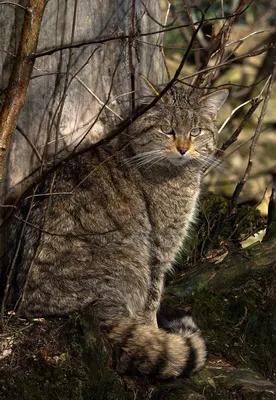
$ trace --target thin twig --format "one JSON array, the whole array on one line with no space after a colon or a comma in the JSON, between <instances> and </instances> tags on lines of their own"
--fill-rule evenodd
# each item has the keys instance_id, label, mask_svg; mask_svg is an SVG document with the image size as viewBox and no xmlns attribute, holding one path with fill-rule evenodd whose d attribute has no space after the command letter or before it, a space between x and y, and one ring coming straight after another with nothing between
<instances>
[{"instance_id":1,"label":"thin twig","mask_svg":"<svg viewBox=\"0 0 276 400\"><path fill-rule=\"evenodd\" d=\"M68 45L57 46L54 48L43 51L44 52L34 53L28 57L31 58L37 58L45 56L54 54L56 52L72 48L77 48L93 44L103 44L110 41L119 40L134 39L128 35L113 35L108 37L102 38L100 37L74 44ZM135 32L134 34L135 38L146 36L157 35L155 34L163 33L182 28L183 27L191 27L191 23L185 24L167 28L165 29L149 32L141 33ZM216 17L212 18L208 18L207 22L216 21L221 20L221 17ZM242 11L236 14L232 14L226 19L243 14L246 10L242 10ZM201 23L201 21L195 21L193 25L197 25ZM211 6L209 4L208 8Z\"/></svg>"},{"instance_id":2,"label":"thin twig","mask_svg":"<svg viewBox=\"0 0 276 400\"><path fill-rule=\"evenodd\" d=\"M102 101L81 79L77 76L80 72L88 63L94 54L99 48L99 45L90 55L86 61L79 69L77 72L73 74L69 72L69 74L71 77L69 84L74 79L76 79L100 104L105 106L107 110L108 110L118 118L123 121L123 118L117 113ZM64 75L68 72L57 71L59 72L50 72L46 70L38 69L35 70L42 71L43 73L44 74L34 75L30 78L32 79L39 78L43 76L54 75ZM116 99L122 96L127 95L133 93L132 91L125 93L116 97ZM109 103L111 103L116 100L114 99ZM55 138L52 142L51 143L55 142ZM63 137L65 136L67 135L63 135Z\"/></svg>"},{"instance_id":3,"label":"thin twig","mask_svg":"<svg viewBox=\"0 0 276 400\"><path fill-rule=\"evenodd\" d=\"M109 92L108 92L106 101L104 103L98 113L95 119L91 125L89 127L81 139L74 148L71 154L77 153L76 152L77 148L78 149L85 139L90 132L92 130L96 123L99 119L107 104L109 103L112 90L114 81L115 75L119 67L123 53L125 49L125 45L124 47L123 45L121 54L120 56L113 71L111 78L111 83L109 88ZM97 142L100 143L100 142L101 141Z\"/></svg>"},{"instance_id":4,"label":"thin twig","mask_svg":"<svg viewBox=\"0 0 276 400\"><path fill-rule=\"evenodd\" d=\"M184 6L189 20L191 24L191 28L195 31L195 21L194 23L195 17L195 13L193 13L188 4L187 0L183 0ZM208 47L208 43L205 38L203 33L201 29L198 33L198 35L197 39L203 49L206 49Z\"/></svg>"},{"instance_id":5,"label":"thin twig","mask_svg":"<svg viewBox=\"0 0 276 400\"><path fill-rule=\"evenodd\" d=\"M215 163L214 167L212 164L204 173L204 177L211 173L213 170L218 169L221 165L225 164L225 161L233 154L239 149L246 144L250 142L253 138L253 136L248 139L244 141L238 145L222 159L216 163ZM229 180L226 182L230 183Z\"/></svg>"},{"instance_id":6,"label":"thin twig","mask_svg":"<svg viewBox=\"0 0 276 400\"><path fill-rule=\"evenodd\" d=\"M247 112L245 116L239 125L231 136L221 147L215 154L216 158L220 157L225 151L231 145L236 141L240 133L261 102L263 101L263 99L259 97L257 97L251 100L251 106L250 108Z\"/></svg>"},{"instance_id":7,"label":"thin twig","mask_svg":"<svg viewBox=\"0 0 276 400\"><path fill-rule=\"evenodd\" d=\"M223 143L219 150L218 149L214 156L216 160L223 155L226 150L238 139L239 135L250 118L263 100L262 95L270 80L271 75L266 82L258 96L241 104L233 110L228 118L224 122L218 132L219 133L221 132L232 117L241 107L251 102L251 106L242 120L239 125L231 136L227 141ZM218 166L217 164L214 166L209 167L211 168L206 168L204 175L205 176ZM249 140L253 139L254 135L253 137Z\"/></svg>"},{"instance_id":8,"label":"thin twig","mask_svg":"<svg viewBox=\"0 0 276 400\"><path fill-rule=\"evenodd\" d=\"M246 58L249 58L254 57L260 55L273 48L273 49L276 48L276 44L272 43L270 45L262 47L262 48L250 53L243 54L225 62L223 62L214 66L209 67L195 73L184 76L181 80L182 81L196 76L200 73L208 72L215 69L232 64L233 62L242 60Z\"/></svg>"},{"instance_id":9,"label":"thin twig","mask_svg":"<svg viewBox=\"0 0 276 400\"><path fill-rule=\"evenodd\" d=\"M220 128L219 127L218 133L220 133L224 128L229 121L235 113L238 110L245 105L253 101L253 99L251 99L243 103L238 106L233 110L232 110L230 115L228 117L224 122Z\"/></svg>"},{"instance_id":10,"label":"thin twig","mask_svg":"<svg viewBox=\"0 0 276 400\"><path fill-rule=\"evenodd\" d=\"M25 232L26 224L28 221L32 208L33 202L33 198L27 214L26 219L23 224L21 230L18 242L17 242L14 255L9 268L7 276L7 281L5 286L4 293L1 306L1 313L0 326L2 333L4 330L4 318L6 303L8 296L11 283L13 274L15 268L16 262L19 252L21 245L21 243L24 237ZM37 186L34 190L34 193L37 189Z\"/></svg>"},{"instance_id":11,"label":"thin twig","mask_svg":"<svg viewBox=\"0 0 276 400\"><path fill-rule=\"evenodd\" d=\"M228 19L225 24L221 29L221 36L217 35L220 39L220 44L218 50L218 56L216 61L216 65L220 64L222 61L226 62L228 58L227 58L223 60L226 48L226 45L230 37L234 23L236 19L237 13L242 10L242 9L245 5L247 1L248 0L240 0L239 4L237 8L234 13L234 16ZM212 85L218 70L216 69L215 69L209 78L208 83L210 85ZM222 8L222 16L224 16L223 3L224 2L221 2ZM210 55L208 62L212 58L212 54L209 53Z\"/></svg>"},{"instance_id":12,"label":"thin twig","mask_svg":"<svg viewBox=\"0 0 276 400\"><path fill-rule=\"evenodd\" d=\"M158 25L163 28L167 28L171 26L175 23L177 18L173 19L173 21L169 24L167 24L168 14L168 12L170 8L170 3L168 2L169 3L168 10L167 10L165 19L164 24L163 24L158 21L151 15L144 2L142 1L143 6L145 9L146 13L150 19L156 23Z\"/></svg>"},{"instance_id":13,"label":"thin twig","mask_svg":"<svg viewBox=\"0 0 276 400\"><path fill-rule=\"evenodd\" d=\"M33 228L46 235L52 236L63 237L76 238L93 236L106 234L113 233L117 231L116 227L114 230L94 232L76 233L71 233L73 234L66 232L67 233L58 232L54 232L46 230L34 224L29 222L27 219L23 219L16 215L14 215L15 218L25 224Z\"/></svg>"},{"instance_id":14,"label":"thin twig","mask_svg":"<svg viewBox=\"0 0 276 400\"><path fill-rule=\"evenodd\" d=\"M56 130L54 150L54 163L56 163L57 153L58 155L58 139L61 122L62 115L65 104L68 89L72 81L72 78L69 82L70 73L70 69L72 65L73 54L73 50L69 48L68 60L66 68L66 72L64 81L64 85L62 94L61 99L59 105L59 112L57 116ZM78 0L75 0L74 4L73 15L72 26L71 31L70 44L72 45L74 40L77 14Z\"/></svg>"},{"instance_id":15,"label":"thin twig","mask_svg":"<svg viewBox=\"0 0 276 400\"><path fill-rule=\"evenodd\" d=\"M234 54L239 47L249 38L255 35L267 32L271 32L270 31L269 29L267 29L263 30L255 31L247 35L242 38L235 40L231 42L226 43L225 47L227 48L228 47L234 44L238 44L237 45L227 56L227 60L228 59L230 58L232 54ZM216 55L218 51L214 53L211 58L212 58Z\"/></svg>"},{"instance_id":16,"label":"thin twig","mask_svg":"<svg viewBox=\"0 0 276 400\"><path fill-rule=\"evenodd\" d=\"M123 119L120 115L110 108L106 103L107 102L103 102L81 79L76 76L75 75L75 79L91 94L94 97L97 102L103 106L118 118L122 121ZM132 94L136 91L130 91L127 93L122 95L131 94ZM117 98L119 97L121 96L117 96Z\"/></svg>"},{"instance_id":17,"label":"thin twig","mask_svg":"<svg viewBox=\"0 0 276 400\"><path fill-rule=\"evenodd\" d=\"M28 8L23 6L23 5L9 1L2 1L1 0L0 5L9 5L17 7L22 9L26 12L29 12L29 9Z\"/></svg>"},{"instance_id":18,"label":"thin twig","mask_svg":"<svg viewBox=\"0 0 276 400\"><path fill-rule=\"evenodd\" d=\"M256 145L258 140L261 133L261 129L267 108L268 101L270 97L276 71L276 64L275 64L266 93L263 104L261 112L254 135L249 151L248 162L247 166L242 179L237 185L233 193L230 204L229 215L237 203L240 194L243 188L247 181L249 175L251 171L253 163L253 159L256 149Z\"/></svg>"},{"instance_id":19,"label":"thin twig","mask_svg":"<svg viewBox=\"0 0 276 400\"><path fill-rule=\"evenodd\" d=\"M28 136L23 130L22 128L17 125L16 128L17 131L23 136L30 146L34 152L36 156L41 163L43 162L42 158L39 153L37 149L31 140Z\"/></svg>"}]
</instances>

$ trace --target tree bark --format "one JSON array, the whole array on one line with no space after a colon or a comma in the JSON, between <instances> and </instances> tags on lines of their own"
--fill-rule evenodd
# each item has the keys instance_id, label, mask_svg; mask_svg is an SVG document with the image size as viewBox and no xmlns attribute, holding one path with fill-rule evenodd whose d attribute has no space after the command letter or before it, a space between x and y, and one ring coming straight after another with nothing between
<instances>
[{"instance_id":1,"label":"tree bark","mask_svg":"<svg viewBox=\"0 0 276 400\"><path fill-rule=\"evenodd\" d=\"M138 0L117 1L109 0L105 1L91 0L53 0L48 2L42 22L37 51L38 54L50 49L62 47L63 49L35 59L35 63L24 106L17 122L18 128L13 135L3 190L6 197L17 197L33 179L25 180L35 169L42 166L44 170L49 167L48 163L63 158L81 142L78 148L96 142L128 115L138 96L137 92L129 93L139 89L139 74L143 74L158 83L163 81L163 63L162 52L154 45L162 40L162 34L150 35L144 39L136 36L140 33L160 30L160 26L147 14L153 15L155 20L162 20L158 1L146 1L145 6ZM0 42L0 56L1 86L2 92L7 88L15 54L21 39L21 28L24 16L24 9L2 4L0 18L1 33ZM28 2L21 0L20 5L25 6ZM34 145L43 163L33 149ZM115 40L104 40L113 36ZM98 43L82 45L93 41ZM108 108L102 109L108 101Z\"/></svg>"}]
</instances>

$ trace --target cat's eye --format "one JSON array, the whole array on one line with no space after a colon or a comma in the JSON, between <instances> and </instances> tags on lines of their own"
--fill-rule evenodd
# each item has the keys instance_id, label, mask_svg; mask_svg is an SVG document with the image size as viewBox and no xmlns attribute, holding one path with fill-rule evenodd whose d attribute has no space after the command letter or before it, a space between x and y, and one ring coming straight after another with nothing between
<instances>
[{"instance_id":1,"label":"cat's eye","mask_svg":"<svg viewBox=\"0 0 276 400\"><path fill-rule=\"evenodd\" d=\"M161 128L162 132L168 135L175 135L174 129L168 125L165 125L161 126Z\"/></svg>"},{"instance_id":2,"label":"cat's eye","mask_svg":"<svg viewBox=\"0 0 276 400\"><path fill-rule=\"evenodd\" d=\"M194 137L199 136L201 132L201 128L193 128L192 130L191 128L190 135Z\"/></svg>"}]
</instances>

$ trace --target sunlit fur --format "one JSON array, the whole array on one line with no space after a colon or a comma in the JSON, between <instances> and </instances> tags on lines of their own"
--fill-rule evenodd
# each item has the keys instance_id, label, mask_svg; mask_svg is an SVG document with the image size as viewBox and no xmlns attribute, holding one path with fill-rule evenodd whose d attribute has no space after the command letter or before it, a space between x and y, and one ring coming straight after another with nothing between
<instances>
[{"instance_id":1,"label":"sunlit fur","mask_svg":"<svg viewBox=\"0 0 276 400\"><path fill-rule=\"evenodd\" d=\"M195 215L202 177L202 166L211 165L218 134L214 122L217 111L228 94L223 90L204 97L199 93L187 92L181 88L174 88L165 98L166 102L160 102L139 118L125 131L112 141L95 149L72 158L48 176L36 193L41 195L32 200L23 201L22 211L16 214L9 233L8 258L9 266L15 264L10 300L17 304L21 315L31 316L63 315L78 311L93 314L93 319L109 340L114 350L114 364L118 372L154 375L162 379L193 373L204 365L206 358L206 346L199 330L191 318L178 313L172 319L159 313L157 325L157 312L160 306L164 277L171 265ZM200 128L200 136L192 137L190 133L192 128ZM163 133L165 125L173 129L174 135ZM15 245L21 236L20 249ZM43 197L43 193L53 193Z\"/></svg>"},{"instance_id":2,"label":"sunlit fur","mask_svg":"<svg viewBox=\"0 0 276 400\"><path fill-rule=\"evenodd\" d=\"M211 165L214 161L212 156L217 142L218 136L217 129L214 122L214 114L210 112L208 105L208 97L206 102L204 102L204 97L197 92L186 91L181 88L172 88L166 98L166 103L159 102L157 106L153 108L145 115L140 118L134 125L132 129L139 131L139 127L142 123L145 132L141 138L138 133L133 141L133 147L136 154L132 159L135 160L140 167L147 165L156 164L165 165L169 162L176 166L180 166L187 165L200 168ZM173 129L175 135L163 133L162 126L167 126ZM200 128L200 134L194 138L190 132L195 128ZM178 151L179 147L187 150L183 155Z\"/></svg>"}]
</instances>

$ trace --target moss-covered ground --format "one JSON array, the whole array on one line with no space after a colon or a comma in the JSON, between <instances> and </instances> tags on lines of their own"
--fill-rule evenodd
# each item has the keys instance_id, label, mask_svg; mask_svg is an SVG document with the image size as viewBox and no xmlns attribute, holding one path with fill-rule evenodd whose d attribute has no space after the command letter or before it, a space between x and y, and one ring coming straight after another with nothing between
<instances>
[{"instance_id":1,"label":"moss-covered ground","mask_svg":"<svg viewBox=\"0 0 276 400\"><path fill-rule=\"evenodd\" d=\"M190 311L206 338L209 351L208 367L190 379L181 379L165 382L160 382L134 377L121 377L113 371L110 352L101 336L92 341L87 336L87 321L77 315L66 318L26 320L7 315L4 322L10 321L0 336L0 400L148 400L265 400L276 399L276 353L276 243L273 239L263 244L256 244L246 249L240 248L240 241L263 224L263 218L253 209L238 207L229 215L229 201L212 197L205 200L201 211L198 231L194 230L191 249L179 255L175 275L169 278L164 300L172 305ZM214 210L219 210L215 216Z\"/></svg>"}]
</instances>

